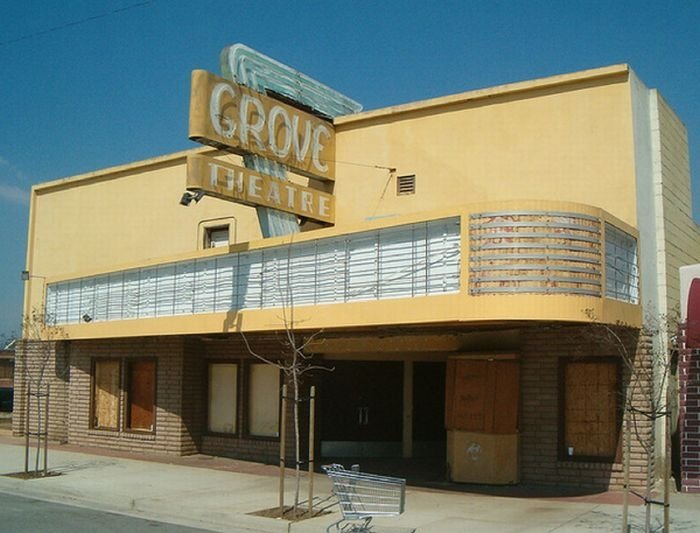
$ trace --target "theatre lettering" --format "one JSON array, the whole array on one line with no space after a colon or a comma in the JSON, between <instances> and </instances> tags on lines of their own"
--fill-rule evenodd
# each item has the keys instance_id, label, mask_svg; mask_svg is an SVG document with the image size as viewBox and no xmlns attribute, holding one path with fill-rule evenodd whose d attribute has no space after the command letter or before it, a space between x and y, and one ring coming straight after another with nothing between
<instances>
[{"instance_id":1,"label":"theatre lettering","mask_svg":"<svg viewBox=\"0 0 700 533\"><path fill-rule=\"evenodd\" d=\"M332 123L238 84L229 81L202 70L195 70L192 74L192 87L189 134L190 139L241 154L252 153L281 163L307 176L327 180L334 180L335 137Z\"/></svg>"},{"instance_id":2,"label":"theatre lettering","mask_svg":"<svg viewBox=\"0 0 700 533\"><path fill-rule=\"evenodd\" d=\"M332 224L334 217L334 199L332 195L312 188L302 186L289 181L285 181L235 165L229 164L205 156L193 155L188 157L187 166L187 189L205 191L208 195L253 206L264 206L295 214L299 216Z\"/></svg>"}]
</instances>

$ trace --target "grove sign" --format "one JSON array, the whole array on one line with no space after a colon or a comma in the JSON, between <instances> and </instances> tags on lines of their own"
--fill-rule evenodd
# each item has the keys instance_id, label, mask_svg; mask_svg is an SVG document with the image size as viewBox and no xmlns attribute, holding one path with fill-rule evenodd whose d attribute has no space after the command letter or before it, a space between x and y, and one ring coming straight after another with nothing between
<instances>
[{"instance_id":1,"label":"grove sign","mask_svg":"<svg viewBox=\"0 0 700 533\"><path fill-rule=\"evenodd\" d=\"M334 180L335 134L332 123L248 88L224 79L202 70L194 70L192 74L192 84L190 106L189 139L240 154L252 153L281 163L304 175L314 178L328 180Z\"/></svg>"},{"instance_id":2,"label":"grove sign","mask_svg":"<svg viewBox=\"0 0 700 533\"><path fill-rule=\"evenodd\" d=\"M278 179L250 169L227 163L209 157L198 155L192 155L187 157L187 189L205 191L208 195L249 205L269 207L319 221L329 223L334 222L334 198L331 194Z\"/></svg>"}]
</instances>

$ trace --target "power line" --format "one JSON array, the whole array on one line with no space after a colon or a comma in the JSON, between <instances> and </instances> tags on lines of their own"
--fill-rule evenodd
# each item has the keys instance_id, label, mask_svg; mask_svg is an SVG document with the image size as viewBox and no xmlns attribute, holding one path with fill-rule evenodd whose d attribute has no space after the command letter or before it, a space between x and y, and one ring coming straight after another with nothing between
<instances>
[{"instance_id":1,"label":"power line","mask_svg":"<svg viewBox=\"0 0 700 533\"><path fill-rule=\"evenodd\" d=\"M86 18L70 22L57 26L43 30L41 30L12 39L4 41L0 41L0 47L31 39L35 37L59 31L89 22L124 12L135 8L144 6L155 2L157 0L147 0L133 4Z\"/></svg>"}]
</instances>

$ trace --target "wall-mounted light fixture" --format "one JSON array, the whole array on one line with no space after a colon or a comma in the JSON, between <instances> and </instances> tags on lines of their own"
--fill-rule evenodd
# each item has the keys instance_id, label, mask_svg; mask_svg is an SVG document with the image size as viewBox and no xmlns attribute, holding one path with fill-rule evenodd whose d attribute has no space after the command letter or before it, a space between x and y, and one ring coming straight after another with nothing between
<instances>
[{"instance_id":1,"label":"wall-mounted light fixture","mask_svg":"<svg viewBox=\"0 0 700 533\"><path fill-rule=\"evenodd\" d=\"M188 191L183 194L179 203L184 206L189 206L193 199L197 204L204 196L204 191L200 190L193 193Z\"/></svg>"},{"instance_id":2,"label":"wall-mounted light fixture","mask_svg":"<svg viewBox=\"0 0 700 533\"><path fill-rule=\"evenodd\" d=\"M46 279L44 276L40 276L31 274L28 270L24 270L22 271L21 272L21 278L23 281L27 281L31 278Z\"/></svg>"}]
</instances>

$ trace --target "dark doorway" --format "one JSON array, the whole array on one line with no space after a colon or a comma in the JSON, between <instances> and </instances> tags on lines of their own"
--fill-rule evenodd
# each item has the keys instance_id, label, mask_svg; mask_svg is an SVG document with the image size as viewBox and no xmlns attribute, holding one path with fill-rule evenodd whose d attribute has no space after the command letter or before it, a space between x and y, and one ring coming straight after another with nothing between
<instances>
[{"instance_id":1,"label":"dark doorway","mask_svg":"<svg viewBox=\"0 0 700 533\"><path fill-rule=\"evenodd\" d=\"M403 408L402 394L403 386L403 362L337 361L333 363L334 371L324 375L321 388L323 400L321 407L321 455L338 457L401 456Z\"/></svg>"},{"instance_id":2,"label":"dark doorway","mask_svg":"<svg viewBox=\"0 0 700 533\"><path fill-rule=\"evenodd\" d=\"M444 418L445 408L445 362L415 362L413 373L413 453L414 457L445 457L446 435Z\"/></svg>"}]
</instances>

